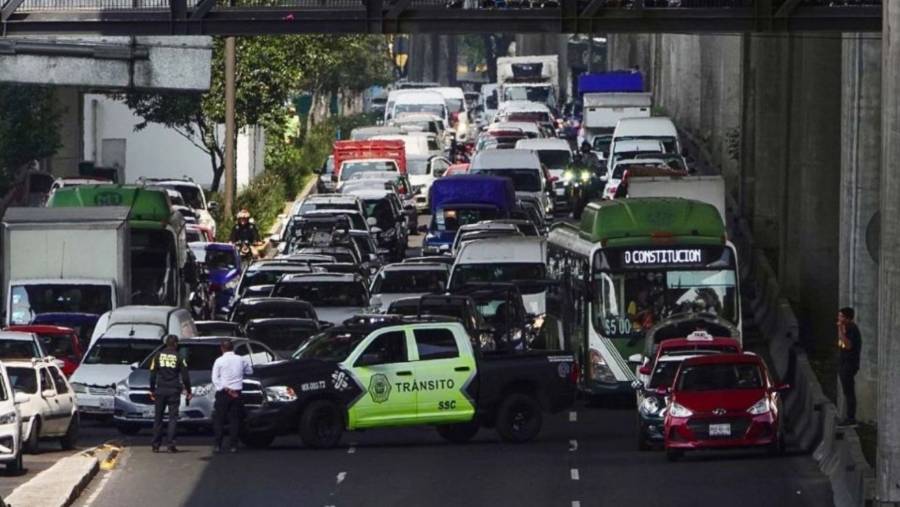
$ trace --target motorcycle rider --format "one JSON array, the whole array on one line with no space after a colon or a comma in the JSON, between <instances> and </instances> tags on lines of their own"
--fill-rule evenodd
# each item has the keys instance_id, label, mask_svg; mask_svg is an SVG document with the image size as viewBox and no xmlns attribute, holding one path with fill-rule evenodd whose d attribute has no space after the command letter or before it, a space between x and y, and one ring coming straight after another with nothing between
<instances>
[{"instance_id":1,"label":"motorcycle rider","mask_svg":"<svg viewBox=\"0 0 900 507\"><path fill-rule=\"evenodd\" d=\"M246 209L241 209L237 215L237 222L234 227L231 234L231 242L236 244L243 242L248 242L251 244L257 244L259 241L259 232L257 226L251 219L250 212Z\"/></svg>"}]
</instances>

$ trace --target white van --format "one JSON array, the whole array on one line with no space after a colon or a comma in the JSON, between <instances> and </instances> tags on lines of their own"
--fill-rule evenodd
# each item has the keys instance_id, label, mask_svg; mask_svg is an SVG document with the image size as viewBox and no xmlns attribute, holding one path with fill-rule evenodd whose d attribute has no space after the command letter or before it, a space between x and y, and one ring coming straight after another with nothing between
<instances>
[{"instance_id":1,"label":"white van","mask_svg":"<svg viewBox=\"0 0 900 507\"><path fill-rule=\"evenodd\" d=\"M452 268L448 285L451 291L470 282L513 282L519 280L546 280L547 252L546 238L534 236L509 236L463 242ZM538 315L546 312L546 286L536 286L534 290L524 286L520 288L525 308L528 313Z\"/></svg>"},{"instance_id":2,"label":"white van","mask_svg":"<svg viewBox=\"0 0 900 507\"><path fill-rule=\"evenodd\" d=\"M470 112L467 105L464 92L462 88L454 87L438 87L426 89L429 91L435 91L443 96L447 105L450 118L451 127L454 131L459 142L467 142L470 137Z\"/></svg>"},{"instance_id":3,"label":"white van","mask_svg":"<svg viewBox=\"0 0 900 507\"><path fill-rule=\"evenodd\" d=\"M554 203L547 190L548 183L544 175L543 168L537 154L533 150L510 149L486 150L477 153L472 159L468 173L511 178L517 197L529 196L538 199L546 215L551 215L554 210Z\"/></svg>"},{"instance_id":4,"label":"white van","mask_svg":"<svg viewBox=\"0 0 900 507\"><path fill-rule=\"evenodd\" d=\"M671 119L667 117L650 117L648 118L625 118L618 121L614 131L609 152L612 154L616 153L615 143L623 141L656 140L662 142L666 154L682 154L682 149L677 130Z\"/></svg>"},{"instance_id":5,"label":"white van","mask_svg":"<svg viewBox=\"0 0 900 507\"><path fill-rule=\"evenodd\" d=\"M29 397L24 394L18 394L13 391L5 366L0 362L0 463L5 464L8 473L19 473L23 470L22 449L21 418L18 406L28 401Z\"/></svg>"},{"instance_id":6,"label":"white van","mask_svg":"<svg viewBox=\"0 0 900 507\"><path fill-rule=\"evenodd\" d=\"M439 155L443 153L439 142L434 134L422 132L410 132L402 135L381 135L370 138L372 140L399 140L404 142L405 153L407 157L412 156L422 156Z\"/></svg>"},{"instance_id":7,"label":"white van","mask_svg":"<svg viewBox=\"0 0 900 507\"><path fill-rule=\"evenodd\" d=\"M112 311L104 313L98 320L90 341L91 346L102 335L115 334L121 336L161 339L168 334L173 334L181 338L193 337L198 335L194 320L189 311L180 307L131 305L121 307Z\"/></svg>"},{"instance_id":8,"label":"white van","mask_svg":"<svg viewBox=\"0 0 900 507\"><path fill-rule=\"evenodd\" d=\"M432 114L440 118L444 124L445 129L449 128L449 114L445 99L442 95L434 91L418 90L408 90L396 96L394 101L390 108L386 110L385 122L387 122L404 114L417 113L423 113Z\"/></svg>"}]
</instances>

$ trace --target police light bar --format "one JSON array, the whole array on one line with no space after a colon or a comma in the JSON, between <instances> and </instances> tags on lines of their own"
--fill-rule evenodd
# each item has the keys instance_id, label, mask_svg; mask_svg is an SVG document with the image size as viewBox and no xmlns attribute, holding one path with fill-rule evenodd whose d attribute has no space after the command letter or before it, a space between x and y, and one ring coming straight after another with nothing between
<instances>
[{"instance_id":1,"label":"police light bar","mask_svg":"<svg viewBox=\"0 0 900 507\"><path fill-rule=\"evenodd\" d=\"M700 331L696 331L687 336L687 340L692 341L711 341L715 338L706 331Z\"/></svg>"}]
</instances>

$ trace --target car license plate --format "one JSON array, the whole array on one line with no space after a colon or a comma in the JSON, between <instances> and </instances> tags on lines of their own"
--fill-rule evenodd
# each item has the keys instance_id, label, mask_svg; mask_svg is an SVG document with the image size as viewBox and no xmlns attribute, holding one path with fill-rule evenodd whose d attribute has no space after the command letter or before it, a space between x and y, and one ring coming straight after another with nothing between
<instances>
[{"instance_id":1,"label":"car license plate","mask_svg":"<svg viewBox=\"0 0 900 507\"><path fill-rule=\"evenodd\" d=\"M143 410L143 415L146 417L154 417L155 415L155 409L152 407L144 407Z\"/></svg>"},{"instance_id":2,"label":"car license plate","mask_svg":"<svg viewBox=\"0 0 900 507\"><path fill-rule=\"evenodd\" d=\"M111 398L106 398L104 397L99 399L99 408L105 410L109 410L113 409L113 399Z\"/></svg>"},{"instance_id":3,"label":"car license plate","mask_svg":"<svg viewBox=\"0 0 900 507\"><path fill-rule=\"evenodd\" d=\"M711 424L709 427L709 436L731 436L731 424Z\"/></svg>"}]
</instances>

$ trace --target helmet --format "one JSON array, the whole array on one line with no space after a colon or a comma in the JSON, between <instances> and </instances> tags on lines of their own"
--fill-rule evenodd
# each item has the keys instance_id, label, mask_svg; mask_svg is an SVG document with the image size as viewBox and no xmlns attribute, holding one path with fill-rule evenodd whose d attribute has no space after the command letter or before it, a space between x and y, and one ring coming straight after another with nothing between
<instances>
[{"instance_id":1,"label":"helmet","mask_svg":"<svg viewBox=\"0 0 900 507\"><path fill-rule=\"evenodd\" d=\"M237 214L237 219L248 219L250 218L250 214L248 210L246 209L241 209Z\"/></svg>"}]
</instances>

